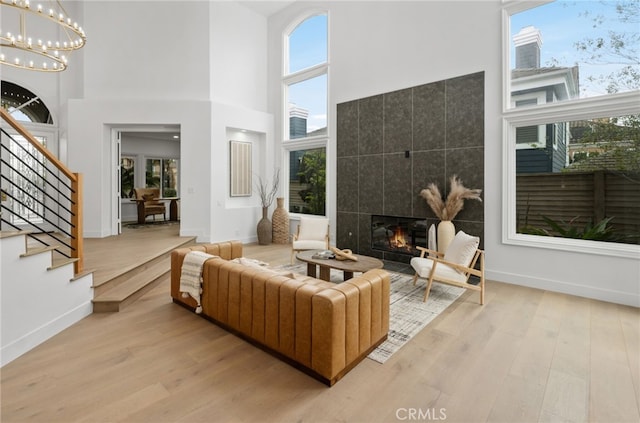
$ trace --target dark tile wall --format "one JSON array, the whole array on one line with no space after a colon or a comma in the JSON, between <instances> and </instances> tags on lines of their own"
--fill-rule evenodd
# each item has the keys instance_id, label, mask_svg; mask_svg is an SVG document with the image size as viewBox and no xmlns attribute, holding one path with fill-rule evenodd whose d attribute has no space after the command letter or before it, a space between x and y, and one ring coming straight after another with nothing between
<instances>
[{"instance_id":1,"label":"dark tile wall","mask_svg":"<svg viewBox=\"0 0 640 423\"><path fill-rule=\"evenodd\" d=\"M372 250L370 239L370 219L372 214L426 218L429 225L439 221L418 193L431 182L435 182L446 195L449 189L449 178L456 173L467 187L484 189L484 72L472 74L338 104L337 109L337 232L336 245L340 248L348 248L358 253L394 261L408 262L411 257ZM484 238L484 208L482 202L466 201L463 209L453 221L457 229Z\"/></svg>"}]
</instances>

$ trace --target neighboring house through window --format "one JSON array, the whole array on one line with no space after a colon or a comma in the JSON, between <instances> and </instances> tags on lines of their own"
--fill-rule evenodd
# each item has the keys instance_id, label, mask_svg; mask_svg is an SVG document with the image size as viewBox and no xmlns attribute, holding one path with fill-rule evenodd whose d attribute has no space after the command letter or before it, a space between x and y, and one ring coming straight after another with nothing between
<instances>
[{"instance_id":1,"label":"neighboring house through window","mask_svg":"<svg viewBox=\"0 0 640 423\"><path fill-rule=\"evenodd\" d=\"M603 1L599 2L579 2L559 0L552 2L509 1L505 7L505 26L509 35L504 47L505 81L504 131L506 151L504 195L505 224L503 230L503 241L508 243L623 256L637 254L640 237L640 164L640 61L637 53L640 49L640 37L635 19L640 15L640 2Z\"/></svg>"},{"instance_id":2,"label":"neighboring house through window","mask_svg":"<svg viewBox=\"0 0 640 423\"><path fill-rule=\"evenodd\" d=\"M284 90L283 111L285 118L283 122L283 148L285 157L284 166L286 171L288 208L291 213L326 215L326 149L328 141L327 121L328 61L328 18L325 12L313 14L296 23L290 31L284 35L284 56L286 61L283 71L282 81Z\"/></svg>"}]
</instances>

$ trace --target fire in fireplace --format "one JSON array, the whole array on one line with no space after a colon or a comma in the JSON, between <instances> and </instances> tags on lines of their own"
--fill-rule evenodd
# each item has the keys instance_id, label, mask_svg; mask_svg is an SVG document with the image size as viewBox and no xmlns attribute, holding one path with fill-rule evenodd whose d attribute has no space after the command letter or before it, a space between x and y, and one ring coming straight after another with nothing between
<instances>
[{"instance_id":1,"label":"fire in fireplace","mask_svg":"<svg viewBox=\"0 0 640 423\"><path fill-rule=\"evenodd\" d=\"M396 253L414 255L418 254L416 247L417 245L426 246L427 221L423 219L409 217L405 217L378 215L371 215L371 235L372 249Z\"/></svg>"}]
</instances>

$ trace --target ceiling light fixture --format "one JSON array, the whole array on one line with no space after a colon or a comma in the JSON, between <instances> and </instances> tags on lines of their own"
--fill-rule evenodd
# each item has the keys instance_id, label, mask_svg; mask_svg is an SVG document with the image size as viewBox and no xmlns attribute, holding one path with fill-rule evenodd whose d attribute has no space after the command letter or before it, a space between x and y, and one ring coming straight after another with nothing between
<instances>
[{"instance_id":1,"label":"ceiling light fixture","mask_svg":"<svg viewBox=\"0 0 640 423\"><path fill-rule=\"evenodd\" d=\"M82 48L86 42L86 36L84 30L76 22L72 22L58 0L49 2L45 1L32 8L30 0L0 0L2 23L0 31L0 64L22 69L49 72L58 72L67 69L68 57L72 51ZM33 32L28 32L27 23L30 28ZM51 7L44 6L51 2Z\"/></svg>"}]
</instances>

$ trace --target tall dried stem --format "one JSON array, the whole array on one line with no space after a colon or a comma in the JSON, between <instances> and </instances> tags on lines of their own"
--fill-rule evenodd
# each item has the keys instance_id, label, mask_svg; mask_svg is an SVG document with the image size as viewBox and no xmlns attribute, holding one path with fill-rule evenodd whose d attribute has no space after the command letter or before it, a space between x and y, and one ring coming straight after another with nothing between
<instances>
[{"instance_id":1,"label":"tall dried stem","mask_svg":"<svg viewBox=\"0 0 640 423\"><path fill-rule=\"evenodd\" d=\"M256 188L258 192L261 202L262 207L270 207L276 195L278 190L280 174L280 170L276 169L273 176L272 181L270 185L258 175L257 178Z\"/></svg>"},{"instance_id":2,"label":"tall dried stem","mask_svg":"<svg viewBox=\"0 0 640 423\"><path fill-rule=\"evenodd\" d=\"M470 189L465 187L460 179L454 174L450 179L450 191L445 201L435 183L430 183L427 188L422 190L420 194L426 201L437 217L441 220L453 220L456 216L464 207L464 199L483 201L480 196L482 189Z\"/></svg>"}]
</instances>

